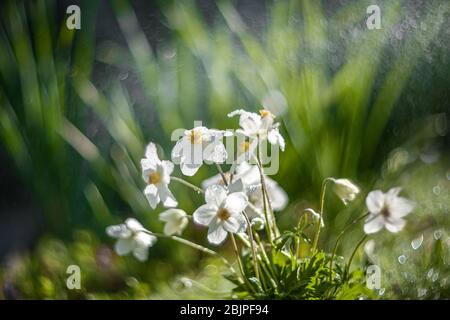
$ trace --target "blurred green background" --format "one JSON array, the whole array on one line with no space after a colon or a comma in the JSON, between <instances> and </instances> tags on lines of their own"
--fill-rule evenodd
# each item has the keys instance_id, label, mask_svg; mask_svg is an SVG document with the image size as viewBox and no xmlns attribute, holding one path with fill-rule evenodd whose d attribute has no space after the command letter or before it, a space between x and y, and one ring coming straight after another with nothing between
<instances>
[{"instance_id":1,"label":"blurred green background","mask_svg":"<svg viewBox=\"0 0 450 320\"><path fill-rule=\"evenodd\" d=\"M427 299L450 298L449 186L450 182L448 119L450 95L450 3L446 1L376 1L381 8L382 30L368 30L366 9L374 1L244 1L2 1L0 12L0 226L0 298L223 298L232 285L221 278L221 265L188 248L162 240L150 251L149 262L141 264L131 257L119 258L111 251L112 241L105 236L104 228L133 215L153 231L163 230L157 217L162 208L151 210L144 196L139 161L149 140L161 145L160 158L169 159L173 143L169 140L173 129L193 127L195 119L212 128L237 128L236 120L225 118L227 113L240 107L255 112L263 105L276 113L288 145L281 155L279 172L274 177L289 195L289 207L277 216L283 229L293 225L305 207L317 208L321 182L327 176L352 178L363 190L360 198L347 208L329 193L320 246L330 251L339 230L364 210L364 194L375 188L403 187L403 193L418 204L404 231L397 236L382 232L357 255L360 267L376 263L383 269L380 298ZM190 213L202 203L202 198L175 184L170 185L182 208ZM72 291L65 287L66 269L69 264L78 264L82 271L82 290ZM68 30L66 8L73 3L81 8L81 30ZM191 225L184 235L206 245L204 230ZM341 251L348 252L363 230L357 228L345 238ZM200 186L202 180L216 173L213 168L203 167L190 181Z\"/></svg>"}]
</instances>

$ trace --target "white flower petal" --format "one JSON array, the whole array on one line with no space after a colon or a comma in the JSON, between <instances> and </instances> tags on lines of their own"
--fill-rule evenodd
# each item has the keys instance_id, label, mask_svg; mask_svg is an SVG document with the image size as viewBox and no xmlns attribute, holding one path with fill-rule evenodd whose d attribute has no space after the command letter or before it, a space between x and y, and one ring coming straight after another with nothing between
<instances>
[{"instance_id":1,"label":"white flower petal","mask_svg":"<svg viewBox=\"0 0 450 320\"><path fill-rule=\"evenodd\" d=\"M230 211L232 212L239 213L241 212L247 207L248 203L248 199L246 195L242 192L234 192L236 193L232 193L226 198L224 206L226 208Z\"/></svg>"},{"instance_id":2,"label":"white flower petal","mask_svg":"<svg viewBox=\"0 0 450 320\"><path fill-rule=\"evenodd\" d=\"M209 161L215 163L224 163L228 156L224 145L220 140L216 140L218 141L214 141L211 143L206 145L204 150L203 152L203 156L204 160Z\"/></svg>"},{"instance_id":3,"label":"white flower petal","mask_svg":"<svg viewBox=\"0 0 450 320\"><path fill-rule=\"evenodd\" d=\"M225 188L219 185L212 185L207 188L205 192L205 200L207 204L215 205L216 207L220 207L223 202L226 198L227 196L227 192Z\"/></svg>"},{"instance_id":4,"label":"white flower petal","mask_svg":"<svg viewBox=\"0 0 450 320\"><path fill-rule=\"evenodd\" d=\"M135 248L135 243L133 239L129 238L127 239L120 239L115 243L115 247L114 248L116 253L121 256L127 255L129 253Z\"/></svg>"},{"instance_id":5,"label":"white flower petal","mask_svg":"<svg viewBox=\"0 0 450 320\"><path fill-rule=\"evenodd\" d=\"M117 238L123 238L121 239L129 238L132 234L132 232L127 228L125 224L121 224L119 225L115 225L109 226L106 228L106 232L110 237Z\"/></svg>"},{"instance_id":6,"label":"white flower petal","mask_svg":"<svg viewBox=\"0 0 450 320\"><path fill-rule=\"evenodd\" d=\"M158 216L160 220L166 222L164 229L164 234L169 235L177 234L181 234L187 225L188 221L187 214L183 210L179 209L170 209L162 213Z\"/></svg>"},{"instance_id":7,"label":"white flower petal","mask_svg":"<svg viewBox=\"0 0 450 320\"><path fill-rule=\"evenodd\" d=\"M207 240L211 243L217 245L221 244L226 238L227 236L227 232L224 228L222 224L217 220L219 219L214 219L209 226Z\"/></svg>"},{"instance_id":8,"label":"white flower petal","mask_svg":"<svg viewBox=\"0 0 450 320\"><path fill-rule=\"evenodd\" d=\"M402 219L389 219L386 222L385 226L387 230L393 233L396 233L402 230L404 227L406 223L406 221Z\"/></svg>"},{"instance_id":9,"label":"white flower petal","mask_svg":"<svg viewBox=\"0 0 450 320\"><path fill-rule=\"evenodd\" d=\"M156 164L160 162L160 160L157 154L157 149L155 144L151 142L147 145L145 153L145 157L149 160L149 163L154 164Z\"/></svg>"},{"instance_id":10,"label":"white flower petal","mask_svg":"<svg viewBox=\"0 0 450 320\"><path fill-rule=\"evenodd\" d=\"M376 191L371 191L366 198L366 205L368 209L371 213L379 213L383 207L384 205L385 197L382 191L380 190L374 190Z\"/></svg>"},{"instance_id":11,"label":"white flower petal","mask_svg":"<svg viewBox=\"0 0 450 320\"><path fill-rule=\"evenodd\" d=\"M143 262L147 260L148 258L148 247L137 247L133 250L133 254L135 258L141 262Z\"/></svg>"},{"instance_id":12,"label":"white flower petal","mask_svg":"<svg viewBox=\"0 0 450 320\"><path fill-rule=\"evenodd\" d=\"M285 141L281 134L279 132L278 128L274 128L274 129L269 130L268 135L268 140L271 144L278 145L279 145L281 150L284 151L285 149Z\"/></svg>"},{"instance_id":13,"label":"white flower petal","mask_svg":"<svg viewBox=\"0 0 450 320\"><path fill-rule=\"evenodd\" d=\"M233 233L237 233L241 232L245 230L247 225L244 217L243 214L236 214L231 216L227 219L223 221L223 226L226 231Z\"/></svg>"},{"instance_id":14,"label":"white flower petal","mask_svg":"<svg viewBox=\"0 0 450 320\"><path fill-rule=\"evenodd\" d=\"M171 155L172 161L176 164L180 164L183 158L183 152L184 146L187 142L186 138L184 135L182 138L178 140L172 150Z\"/></svg>"},{"instance_id":15,"label":"white flower petal","mask_svg":"<svg viewBox=\"0 0 450 320\"><path fill-rule=\"evenodd\" d=\"M202 164L203 163L192 164L183 162L180 164L180 168L183 174L187 176L191 176L195 175L197 171L198 171Z\"/></svg>"},{"instance_id":16,"label":"white flower petal","mask_svg":"<svg viewBox=\"0 0 450 320\"><path fill-rule=\"evenodd\" d=\"M364 232L367 234L372 234L377 232L381 230L383 227L385 223L383 216L382 217L379 213L378 215L370 214L364 225Z\"/></svg>"},{"instance_id":17,"label":"white flower petal","mask_svg":"<svg viewBox=\"0 0 450 320\"><path fill-rule=\"evenodd\" d=\"M161 162L163 163L161 164L164 170L163 170L165 175L168 175L170 177L174 169L174 164L170 161L165 160ZM169 181L165 182L168 183L169 183L170 180L169 178Z\"/></svg>"},{"instance_id":18,"label":"white flower petal","mask_svg":"<svg viewBox=\"0 0 450 320\"><path fill-rule=\"evenodd\" d=\"M157 240L158 239L154 236L144 232L138 232L134 237L134 241L135 241L138 247L149 247L153 245Z\"/></svg>"},{"instance_id":19,"label":"white flower petal","mask_svg":"<svg viewBox=\"0 0 450 320\"><path fill-rule=\"evenodd\" d=\"M158 193L158 189L155 185L151 184L152 185L147 185L144 191L144 193L152 209L155 209L157 205L160 201L160 198Z\"/></svg>"},{"instance_id":20,"label":"white flower petal","mask_svg":"<svg viewBox=\"0 0 450 320\"><path fill-rule=\"evenodd\" d=\"M168 188L167 185L161 185L159 186L158 187L158 191L159 197L164 207L171 208L176 207L178 204L174 196Z\"/></svg>"},{"instance_id":21,"label":"white flower petal","mask_svg":"<svg viewBox=\"0 0 450 320\"><path fill-rule=\"evenodd\" d=\"M415 205L413 202L405 198L396 196L391 198L388 195L388 204L390 215L390 217L395 218L400 218L404 217L410 213L414 209Z\"/></svg>"},{"instance_id":22,"label":"white flower petal","mask_svg":"<svg viewBox=\"0 0 450 320\"><path fill-rule=\"evenodd\" d=\"M132 218L128 218L125 222L125 224L129 230L130 230L133 232L138 232L144 229L144 228L141 223L139 223L136 219Z\"/></svg>"},{"instance_id":23,"label":"white flower petal","mask_svg":"<svg viewBox=\"0 0 450 320\"><path fill-rule=\"evenodd\" d=\"M143 158L140 162L143 175L145 171L147 173L146 176L143 176L144 180L147 180L147 176L149 172L152 172L156 170L156 166L157 164L149 160L150 159Z\"/></svg>"},{"instance_id":24,"label":"white flower petal","mask_svg":"<svg viewBox=\"0 0 450 320\"><path fill-rule=\"evenodd\" d=\"M286 193L283 188L282 188L273 180L269 178L266 178L267 191L273 210L278 211L284 210L284 209L288 203L288 197Z\"/></svg>"},{"instance_id":25,"label":"white flower petal","mask_svg":"<svg viewBox=\"0 0 450 320\"><path fill-rule=\"evenodd\" d=\"M193 218L194 222L201 225L208 226L216 215L217 211L217 207L215 207L209 204L207 204L200 206L193 214Z\"/></svg>"}]
</instances>

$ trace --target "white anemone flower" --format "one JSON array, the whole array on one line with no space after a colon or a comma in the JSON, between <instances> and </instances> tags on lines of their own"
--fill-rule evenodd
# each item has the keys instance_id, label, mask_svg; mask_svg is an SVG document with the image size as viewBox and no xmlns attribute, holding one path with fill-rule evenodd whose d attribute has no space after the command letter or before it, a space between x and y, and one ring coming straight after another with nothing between
<instances>
[{"instance_id":1,"label":"white anemone flower","mask_svg":"<svg viewBox=\"0 0 450 320\"><path fill-rule=\"evenodd\" d=\"M170 182L170 176L174 168L174 164L169 161L161 161L157 154L156 145L153 143L149 143L146 149L145 158L141 159L142 176L147 185L144 191L144 193L152 209L155 209L159 202L162 202L165 207L174 207L178 204L175 198L167 186Z\"/></svg>"},{"instance_id":2,"label":"white anemone flower","mask_svg":"<svg viewBox=\"0 0 450 320\"><path fill-rule=\"evenodd\" d=\"M181 235L182 231L185 229L188 224L188 219L187 215L185 211L180 209L171 208L159 214L159 219L165 223L164 230L164 234L170 236L176 234Z\"/></svg>"},{"instance_id":3,"label":"white anemone flower","mask_svg":"<svg viewBox=\"0 0 450 320\"><path fill-rule=\"evenodd\" d=\"M211 243L217 245L223 242L226 238L228 232L235 233L240 233L245 231L247 224L244 216L242 212L246 207L248 202L247 196L242 192L235 192L228 194L226 189L224 187L217 185L212 185L207 188L205 194L205 199L206 203L198 208L193 214L193 219L195 223L209 227L207 239Z\"/></svg>"},{"instance_id":4,"label":"white anemone flower","mask_svg":"<svg viewBox=\"0 0 450 320\"><path fill-rule=\"evenodd\" d=\"M233 176L233 185L238 185L239 179L242 183L242 191L244 191L248 197L249 202L254 206L249 206L245 209L250 219L258 217L264 219L263 211L264 205L262 195L260 176L259 170L256 165L251 165L247 162L243 162L236 166L235 174ZM288 196L282 187L280 187L276 181L266 176L265 179L267 189L267 193L274 211L282 211L288 205ZM207 179L202 182L202 188L205 189L209 186L216 184L223 185L223 181L221 175L219 174ZM229 180L231 175L228 171L226 174L225 172L225 177ZM257 208L258 212L253 209Z\"/></svg>"},{"instance_id":5,"label":"white anemone flower","mask_svg":"<svg viewBox=\"0 0 450 320\"><path fill-rule=\"evenodd\" d=\"M198 126L190 130L186 130L181 138L177 142L172 150L172 161L180 165L180 168L183 174L187 176L193 176L202 165L204 161L215 163L223 163L227 158L227 153L223 141L223 137L231 135L231 133L227 131L216 130L207 128L202 126Z\"/></svg>"},{"instance_id":6,"label":"white anemone flower","mask_svg":"<svg viewBox=\"0 0 450 320\"><path fill-rule=\"evenodd\" d=\"M280 133L278 128L280 124L276 123L274 125L274 120L275 116L268 110L264 109L260 110L258 114L239 109L232 112L228 114L228 117L239 115L239 124L242 128L235 131L239 134L243 134L251 139L259 139L260 142L266 139L273 145L278 145L283 152L285 148L285 143L284 139Z\"/></svg>"},{"instance_id":7,"label":"white anemone flower","mask_svg":"<svg viewBox=\"0 0 450 320\"><path fill-rule=\"evenodd\" d=\"M386 193L384 193L380 190L371 191L366 198L366 204L370 213L364 226L365 233L370 234L378 232L384 227L390 232L395 233L403 229L406 222L403 218L409 214L414 209L415 204L411 201L398 195L402 188L392 188Z\"/></svg>"},{"instance_id":8,"label":"white anemone flower","mask_svg":"<svg viewBox=\"0 0 450 320\"><path fill-rule=\"evenodd\" d=\"M359 187L349 180L347 179L339 178L341 179L331 179L334 183L334 191L338 197L342 200L342 202L346 205L355 199L357 195L358 195L360 191Z\"/></svg>"},{"instance_id":9,"label":"white anemone flower","mask_svg":"<svg viewBox=\"0 0 450 320\"><path fill-rule=\"evenodd\" d=\"M135 218L128 218L124 224L113 225L106 228L106 232L110 237L118 239L116 242L114 247L117 254L123 256L132 253L135 258L142 262L147 260L148 256L148 249L156 243L157 239L155 236L148 234L140 223Z\"/></svg>"}]
</instances>

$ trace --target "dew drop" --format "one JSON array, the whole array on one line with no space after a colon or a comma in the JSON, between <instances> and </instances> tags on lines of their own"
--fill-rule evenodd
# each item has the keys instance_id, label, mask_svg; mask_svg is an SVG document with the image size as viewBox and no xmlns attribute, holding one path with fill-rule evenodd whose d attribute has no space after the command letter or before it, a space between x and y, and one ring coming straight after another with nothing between
<instances>
[{"instance_id":1,"label":"dew drop","mask_svg":"<svg viewBox=\"0 0 450 320\"><path fill-rule=\"evenodd\" d=\"M423 238L423 233L422 235L415 239L411 241L411 245L414 250L415 250L419 249L423 242L424 236Z\"/></svg>"},{"instance_id":2,"label":"dew drop","mask_svg":"<svg viewBox=\"0 0 450 320\"><path fill-rule=\"evenodd\" d=\"M402 255L398 257L398 262L401 264L405 264L405 263L407 259L405 255Z\"/></svg>"},{"instance_id":3,"label":"dew drop","mask_svg":"<svg viewBox=\"0 0 450 320\"><path fill-rule=\"evenodd\" d=\"M442 236L442 231L440 230L436 230L433 235L435 236L433 237L437 240L439 240Z\"/></svg>"},{"instance_id":4,"label":"dew drop","mask_svg":"<svg viewBox=\"0 0 450 320\"><path fill-rule=\"evenodd\" d=\"M432 190L435 195L438 196L440 195L441 191L441 190L440 186L436 185L437 186L434 186Z\"/></svg>"},{"instance_id":5,"label":"dew drop","mask_svg":"<svg viewBox=\"0 0 450 320\"><path fill-rule=\"evenodd\" d=\"M433 274L434 271L432 267L428 272L427 274L427 278L431 278Z\"/></svg>"}]
</instances>

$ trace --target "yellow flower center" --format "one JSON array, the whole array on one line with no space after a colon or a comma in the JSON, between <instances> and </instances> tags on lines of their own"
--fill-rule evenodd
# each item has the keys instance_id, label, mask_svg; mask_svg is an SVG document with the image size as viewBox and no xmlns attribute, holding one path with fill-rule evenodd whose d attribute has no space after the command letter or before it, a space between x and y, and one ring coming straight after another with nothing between
<instances>
[{"instance_id":1,"label":"yellow flower center","mask_svg":"<svg viewBox=\"0 0 450 320\"><path fill-rule=\"evenodd\" d=\"M161 180L161 178L160 173L156 172L153 172L149 174L148 179L148 184L156 184L160 182Z\"/></svg>"},{"instance_id":2,"label":"yellow flower center","mask_svg":"<svg viewBox=\"0 0 450 320\"><path fill-rule=\"evenodd\" d=\"M193 144L198 144L202 143L202 134L200 130L192 129L189 133L189 139L192 145Z\"/></svg>"},{"instance_id":3,"label":"yellow flower center","mask_svg":"<svg viewBox=\"0 0 450 320\"><path fill-rule=\"evenodd\" d=\"M250 148L250 142L248 141L244 141L240 144L240 148L241 152L247 152Z\"/></svg>"},{"instance_id":4,"label":"yellow flower center","mask_svg":"<svg viewBox=\"0 0 450 320\"><path fill-rule=\"evenodd\" d=\"M217 214L217 216L220 220L224 220L222 221L229 219L231 215L228 210L224 208L220 208Z\"/></svg>"},{"instance_id":5,"label":"yellow flower center","mask_svg":"<svg viewBox=\"0 0 450 320\"><path fill-rule=\"evenodd\" d=\"M261 110L259 110L260 116L263 118L269 116L273 118L275 118L275 114L274 116L269 110L263 109Z\"/></svg>"}]
</instances>

